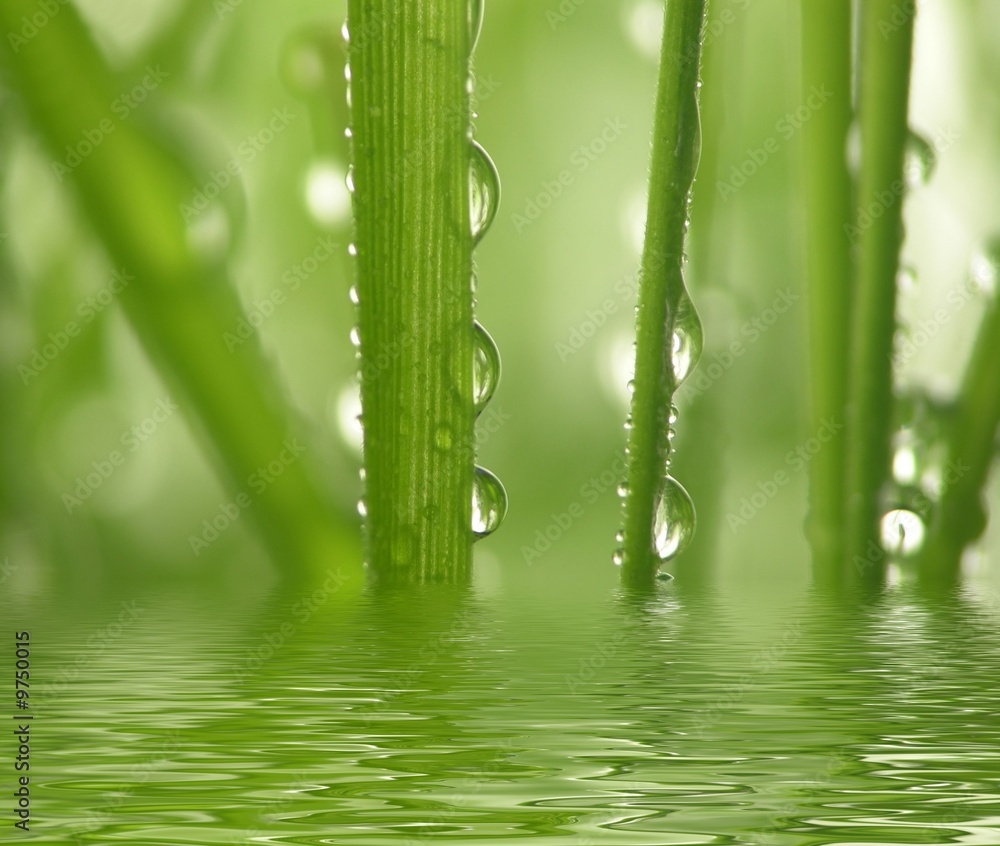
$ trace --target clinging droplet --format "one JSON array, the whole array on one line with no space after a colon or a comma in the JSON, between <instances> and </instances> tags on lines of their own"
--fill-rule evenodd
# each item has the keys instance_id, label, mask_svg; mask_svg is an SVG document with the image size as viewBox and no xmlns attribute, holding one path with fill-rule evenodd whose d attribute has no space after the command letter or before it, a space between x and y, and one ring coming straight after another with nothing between
<instances>
[{"instance_id":1,"label":"clinging droplet","mask_svg":"<svg viewBox=\"0 0 1000 846\"><path fill-rule=\"evenodd\" d=\"M500 480L492 473L484 468L477 466L474 473L472 497L472 532L477 540L493 533L499 527L506 515L507 507L507 494Z\"/></svg>"},{"instance_id":2,"label":"clinging droplet","mask_svg":"<svg viewBox=\"0 0 1000 846\"><path fill-rule=\"evenodd\" d=\"M499 381L501 370L501 360L497 345L489 334L478 321L474 321L473 356L473 399L474 409L477 416L482 412L494 394Z\"/></svg>"},{"instance_id":3,"label":"clinging droplet","mask_svg":"<svg viewBox=\"0 0 1000 846\"><path fill-rule=\"evenodd\" d=\"M905 143L905 154L904 173L907 183L911 188L926 184L930 180L936 166L937 158L934 148L923 136L911 130L907 135Z\"/></svg>"},{"instance_id":4,"label":"clinging droplet","mask_svg":"<svg viewBox=\"0 0 1000 846\"><path fill-rule=\"evenodd\" d=\"M664 562L674 558L689 544L694 534L696 521L695 508L690 496L680 483L667 475L657 501L652 531L654 551L660 560Z\"/></svg>"},{"instance_id":5,"label":"clinging droplet","mask_svg":"<svg viewBox=\"0 0 1000 846\"><path fill-rule=\"evenodd\" d=\"M882 545L888 552L905 556L914 554L922 547L925 534L925 526L919 515L907 509L900 508L889 511L883 516L880 526L880 530Z\"/></svg>"},{"instance_id":6,"label":"clinging droplet","mask_svg":"<svg viewBox=\"0 0 1000 846\"><path fill-rule=\"evenodd\" d=\"M482 146L477 142L471 141L469 184L470 192L470 218L471 232L474 244L478 243L486 233L496 216L500 200L500 182L496 167Z\"/></svg>"},{"instance_id":7,"label":"clinging droplet","mask_svg":"<svg viewBox=\"0 0 1000 846\"><path fill-rule=\"evenodd\" d=\"M470 52L474 52L478 44L483 22L484 14L484 0L469 0L469 20Z\"/></svg>"},{"instance_id":8,"label":"clinging droplet","mask_svg":"<svg viewBox=\"0 0 1000 846\"><path fill-rule=\"evenodd\" d=\"M679 385L688 377L701 355L703 344L703 332L700 319L689 296L684 292L678 302L676 313L673 322L673 333L671 357L674 374L675 385Z\"/></svg>"}]
</instances>

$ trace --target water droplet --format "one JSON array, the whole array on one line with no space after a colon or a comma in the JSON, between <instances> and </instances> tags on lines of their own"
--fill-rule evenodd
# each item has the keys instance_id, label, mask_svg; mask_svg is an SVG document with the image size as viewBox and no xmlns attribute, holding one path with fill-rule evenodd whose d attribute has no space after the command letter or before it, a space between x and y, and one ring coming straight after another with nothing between
<instances>
[{"instance_id":1,"label":"water droplet","mask_svg":"<svg viewBox=\"0 0 1000 846\"><path fill-rule=\"evenodd\" d=\"M356 285L352 285L349 290L349 298L351 303L355 306L359 306L359 299L358 290Z\"/></svg>"},{"instance_id":2,"label":"water droplet","mask_svg":"<svg viewBox=\"0 0 1000 846\"><path fill-rule=\"evenodd\" d=\"M893 454L892 471L895 481L901 484L911 484L916 481L918 473L916 451L909 445L902 445Z\"/></svg>"},{"instance_id":3,"label":"water droplet","mask_svg":"<svg viewBox=\"0 0 1000 846\"><path fill-rule=\"evenodd\" d=\"M359 327L355 324L350 331L349 336L351 344L356 348L360 348L361 344L361 339Z\"/></svg>"},{"instance_id":4,"label":"water droplet","mask_svg":"<svg viewBox=\"0 0 1000 846\"><path fill-rule=\"evenodd\" d=\"M913 290L916 286L917 277L915 269L911 266L907 265L902 265L899 269L896 276L898 290L902 292L908 292Z\"/></svg>"},{"instance_id":5,"label":"water droplet","mask_svg":"<svg viewBox=\"0 0 1000 846\"><path fill-rule=\"evenodd\" d=\"M484 10L485 0L470 0L469 5L469 29L470 53L475 51L479 41L484 17Z\"/></svg>"},{"instance_id":6,"label":"water droplet","mask_svg":"<svg viewBox=\"0 0 1000 846\"><path fill-rule=\"evenodd\" d=\"M623 481L624 482L619 483L616 489L617 494L620 498L624 498L628 495L629 489L628 483Z\"/></svg>"},{"instance_id":7,"label":"water droplet","mask_svg":"<svg viewBox=\"0 0 1000 846\"><path fill-rule=\"evenodd\" d=\"M306 174L304 196L306 207L315 223L326 228L336 228L348 219L351 209L351 200L347 182L348 174L339 162L329 159L320 159L311 165Z\"/></svg>"},{"instance_id":8,"label":"water droplet","mask_svg":"<svg viewBox=\"0 0 1000 846\"><path fill-rule=\"evenodd\" d=\"M357 257L358 253L357 245L352 242L348 244L347 251L349 256L353 257Z\"/></svg>"},{"instance_id":9,"label":"water droplet","mask_svg":"<svg viewBox=\"0 0 1000 846\"><path fill-rule=\"evenodd\" d=\"M341 35L344 42L348 44L350 43L350 37L349 22L345 20L341 28Z\"/></svg>"},{"instance_id":10,"label":"water droplet","mask_svg":"<svg viewBox=\"0 0 1000 846\"><path fill-rule=\"evenodd\" d=\"M344 129L344 137L349 140L353 138L353 132L350 126Z\"/></svg>"},{"instance_id":11,"label":"water droplet","mask_svg":"<svg viewBox=\"0 0 1000 846\"><path fill-rule=\"evenodd\" d=\"M1000 266L1000 237L994 237L989 239L981 246L977 250L973 257L971 265L971 279L976 289L981 293L991 297L996 293L998 270Z\"/></svg>"},{"instance_id":12,"label":"water droplet","mask_svg":"<svg viewBox=\"0 0 1000 846\"><path fill-rule=\"evenodd\" d=\"M367 507L364 499L359 499L357 503L357 512L362 518L366 518L368 514Z\"/></svg>"},{"instance_id":13,"label":"water droplet","mask_svg":"<svg viewBox=\"0 0 1000 846\"><path fill-rule=\"evenodd\" d=\"M328 412L334 421L343 440L353 451L360 455L363 447L363 427L361 421L362 407L361 403L360 384L353 382L343 388L336 396L331 398Z\"/></svg>"},{"instance_id":14,"label":"water droplet","mask_svg":"<svg viewBox=\"0 0 1000 846\"><path fill-rule=\"evenodd\" d=\"M678 417L678 409L675 404L671 404L670 410L669 412L668 421L671 426L677 423Z\"/></svg>"},{"instance_id":15,"label":"water droplet","mask_svg":"<svg viewBox=\"0 0 1000 846\"><path fill-rule=\"evenodd\" d=\"M471 145L469 187L470 185L470 214L471 232L474 244L480 241L496 217L500 200L500 185L499 176L494 164L482 146L473 141Z\"/></svg>"},{"instance_id":16,"label":"water droplet","mask_svg":"<svg viewBox=\"0 0 1000 846\"><path fill-rule=\"evenodd\" d=\"M617 567L622 567L624 560L624 555L623 551L619 549L614 552L612 556L612 563Z\"/></svg>"},{"instance_id":17,"label":"water droplet","mask_svg":"<svg viewBox=\"0 0 1000 846\"><path fill-rule=\"evenodd\" d=\"M922 136L912 130L908 133L905 143L905 149L904 174L909 188L918 187L927 183L931 177L935 168L937 159L933 146Z\"/></svg>"},{"instance_id":18,"label":"water droplet","mask_svg":"<svg viewBox=\"0 0 1000 846\"><path fill-rule=\"evenodd\" d=\"M345 80L349 83L351 82L351 68L348 62L344 67L344 76Z\"/></svg>"},{"instance_id":19,"label":"water droplet","mask_svg":"<svg viewBox=\"0 0 1000 846\"><path fill-rule=\"evenodd\" d=\"M323 86L327 71L327 67L320 35L314 30L302 30L290 36L283 48L280 67L283 80L290 90L300 96L312 96Z\"/></svg>"},{"instance_id":20,"label":"water droplet","mask_svg":"<svg viewBox=\"0 0 1000 846\"><path fill-rule=\"evenodd\" d=\"M633 415L629 414L626 419L624 423L624 429L629 432L633 427L633 421L632 416Z\"/></svg>"},{"instance_id":21,"label":"water droplet","mask_svg":"<svg viewBox=\"0 0 1000 846\"><path fill-rule=\"evenodd\" d=\"M499 351L495 342L478 321L474 321L473 356L473 402L476 416L482 412L494 394L499 381L501 369L501 361Z\"/></svg>"},{"instance_id":22,"label":"water droplet","mask_svg":"<svg viewBox=\"0 0 1000 846\"><path fill-rule=\"evenodd\" d=\"M656 505L653 529L653 545L658 558L665 562L675 557L689 544L694 534L696 518L694 505L688 493L679 482L668 475L665 480Z\"/></svg>"},{"instance_id":23,"label":"water droplet","mask_svg":"<svg viewBox=\"0 0 1000 846\"><path fill-rule=\"evenodd\" d=\"M880 528L882 545L888 552L905 556L914 554L922 547L925 534L925 527L922 519L915 513L906 509L895 509L886 513L882 518Z\"/></svg>"},{"instance_id":24,"label":"water droplet","mask_svg":"<svg viewBox=\"0 0 1000 846\"><path fill-rule=\"evenodd\" d=\"M664 571L657 571L656 578L658 581L665 582L673 581L674 577L671 574Z\"/></svg>"},{"instance_id":25,"label":"water droplet","mask_svg":"<svg viewBox=\"0 0 1000 846\"><path fill-rule=\"evenodd\" d=\"M620 530L616 532L615 539L618 544L623 544L625 539L624 530Z\"/></svg>"},{"instance_id":26,"label":"water droplet","mask_svg":"<svg viewBox=\"0 0 1000 846\"><path fill-rule=\"evenodd\" d=\"M434 439L436 448L442 451L450 449L453 443L452 431L448 426L442 425L437 428L434 435Z\"/></svg>"},{"instance_id":27,"label":"water droplet","mask_svg":"<svg viewBox=\"0 0 1000 846\"><path fill-rule=\"evenodd\" d=\"M506 515L507 507L507 494L500 480L493 473L477 465L474 476L472 498L472 533L478 539L490 535L499 527Z\"/></svg>"},{"instance_id":28,"label":"water droplet","mask_svg":"<svg viewBox=\"0 0 1000 846\"><path fill-rule=\"evenodd\" d=\"M671 357L674 374L675 385L680 385L692 371L701 354L703 345L703 332L700 319L689 296L684 292L679 300L673 323L672 353Z\"/></svg>"},{"instance_id":29,"label":"water droplet","mask_svg":"<svg viewBox=\"0 0 1000 846\"><path fill-rule=\"evenodd\" d=\"M367 478L367 473L365 468L361 467L358 472L359 479L363 484Z\"/></svg>"},{"instance_id":30,"label":"water droplet","mask_svg":"<svg viewBox=\"0 0 1000 846\"><path fill-rule=\"evenodd\" d=\"M349 193L353 194L355 192L354 173L353 165L349 165L345 178L345 185Z\"/></svg>"}]
</instances>

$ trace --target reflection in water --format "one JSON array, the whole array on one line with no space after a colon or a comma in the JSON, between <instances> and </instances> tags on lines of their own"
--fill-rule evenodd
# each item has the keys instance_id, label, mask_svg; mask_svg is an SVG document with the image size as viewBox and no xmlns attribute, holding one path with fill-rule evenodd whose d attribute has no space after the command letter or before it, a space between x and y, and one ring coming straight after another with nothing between
<instances>
[{"instance_id":1,"label":"reflection in water","mask_svg":"<svg viewBox=\"0 0 1000 846\"><path fill-rule=\"evenodd\" d=\"M968 598L930 601L900 590L862 607L843 609L814 596L781 615L667 587L651 598L541 596L490 600L448 590L374 596L349 613L293 591L262 608L236 608L202 597L129 597L137 613L125 623L120 604L91 608L86 619L68 620L56 606L3 615L34 622L37 734L33 755L33 831L24 842L71 842L156 844L277 843L319 844L496 843L525 839L546 846L700 844L805 844L1000 843L1000 722L996 690L1000 672L1000 629L992 609Z\"/></svg>"}]
</instances>

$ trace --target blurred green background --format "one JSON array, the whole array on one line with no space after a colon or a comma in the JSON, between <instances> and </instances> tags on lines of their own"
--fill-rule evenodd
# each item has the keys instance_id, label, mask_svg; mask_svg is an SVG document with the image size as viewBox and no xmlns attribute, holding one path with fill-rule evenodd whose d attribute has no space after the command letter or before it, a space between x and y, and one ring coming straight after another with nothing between
<instances>
[{"instance_id":1,"label":"blurred green background","mask_svg":"<svg viewBox=\"0 0 1000 846\"><path fill-rule=\"evenodd\" d=\"M614 585L610 555L620 513L614 487L621 472L636 269L638 265L662 6L655 0L493 0L474 61L476 134L498 166L504 190L499 217L477 251L478 317L498 342L505 367L499 391L479 424L479 460L507 485L511 510L500 532L477 546L476 583L485 593L503 586ZM150 129L218 196L192 219L189 241L213 261L224 262L287 397L311 434L309 465L353 524L360 487L353 376L350 240L345 56L340 34L346 3L292 0L282 3L81 0L77 5L130 100L116 114ZM94 586L130 576L207 577L247 588L275 574L248 520L236 520L204 554L194 556L189 540L229 497L197 435L167 401L171 394L149 362L108 286L115 269L4 77L0 84L0 266L2 270L2 544L15 581L28 591L63 580ZM798 127L810 115L800 93L797 6L775 0L719 0L710 4L702 89L702 153L690 229L688 284L705 324L706 346L700 367L681 391L675 472L700 508L699 536L673 572L762 599L809 584L808 550L803 537L806 474L787 455L807 442L801 192ZM898 374L900 386L921 386L943 399L953 391L996 272L978 253L1000 214L998 59L1000 8L989 0L923 3L917 21L911 125L938 149L938 167L906 198L904 262L916 270L901 299L901 331L916 348ZM999 585L985 552L998 544L995 524L969 559L969 573L986 587ZM77 506L64 499L117 448L124 460ZM728 518L780 471L790 477L743 526ZM33 373L22 370L71 320L82 330ZM282 128L259 144L267 126Z\"/></svg>"}]
</instances>

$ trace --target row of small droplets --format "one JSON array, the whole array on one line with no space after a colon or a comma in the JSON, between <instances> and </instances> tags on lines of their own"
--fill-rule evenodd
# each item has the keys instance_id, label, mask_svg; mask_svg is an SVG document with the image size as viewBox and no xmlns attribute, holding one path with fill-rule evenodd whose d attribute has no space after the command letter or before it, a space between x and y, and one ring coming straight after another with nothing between
<instances>
[{"instance_id":1,"label":"row of small droplets","mask_svg":"<svg viewBox=\"0 0 1000 846\"><path fill-rule=\"evenodd\" d=\"M484 149L474 139L474 130L470 123L467 132L470 147L469 196L470 204L470 236L475 247L492 224L498 210L500 190L499 177L494 164ZM488 536L497 529L505 516L507 508L506 492L500 480L491 472L477 465L474 472L470 529L476 539ZM477 419L492 397L499 382L501 363L498 349L492 338L478 322L474 320L472 375L474 411ZM483 20L483 0L469 0L470 54L474 51ZM349 336L354 347L360 382L362 361L360 332L356 320ZM345 68L347 107L352 108L350 63ZM353 165L348 168L346 179L347 190L354 193ZM357 287L352 285L349 294L352 305L357 309L359 302ZM358 502L358 512L363 519L368 515L364 495ZM349 23L345 22L341 32L346 43L350 41ZM474 90L474 80L470 73L467 84L467 93L470 97ZM469 284L474 299L477 277L473 271ZM351 258L357 257L357 246L352 242L347 248ZM362 485L366 483L366 472L363 465L359 472ZM344 132L349 141L353 133L349 126ZM364 426L360 415L357 421Z\"/></svg>"},{"instance_id":2,"label":"row of small droplets","mask_svg":"<svg viewBox=\"0 0 1000 846\"><path fill-rule=\"evenodd\" d=\"M470 122L467 132L470 149L469 189L470 233L474 247L481 241L496 217L500 199L500 181L496 167L484 149L475 139L474 125ZM495 532L507 514L507 497L505 489L495 474L477 464L474 471L471 510L471 530L477 540ZM473 319L473 350L472 379L474 412L477 420L493 395L499 382L501 367L499 351L493 339L480 323ZM469 26L470 60L476 49L484 17L484 0L469 0ZM469 281L475 311L477 276L474 270ZM466 93L471 99L475 90L475 80L470 72L467 81Z\"/></svg>"}]
</instances>

